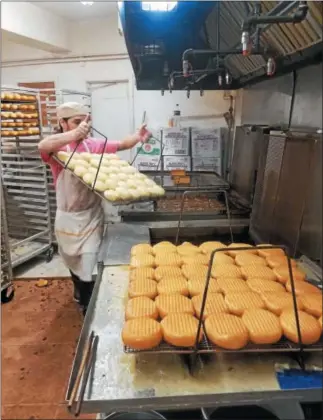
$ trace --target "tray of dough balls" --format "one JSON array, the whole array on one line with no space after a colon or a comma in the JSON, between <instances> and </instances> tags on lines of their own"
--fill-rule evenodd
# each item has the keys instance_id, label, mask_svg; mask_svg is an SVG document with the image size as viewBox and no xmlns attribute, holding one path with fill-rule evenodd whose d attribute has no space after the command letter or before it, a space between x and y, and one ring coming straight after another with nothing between
<instances>
[{"instance_id":1,"label":"tray of dough balls","mask_svg":"<svg viewBox=\"0 0 323 420\"><path fill-rule=\"evenodd\" d=\"M300 349L287 261L283 251L235 243L227 246L219 242L206 242L198 246L186 242L176 247L169 242L161 242L155 245L140 244L133 247L131 253L128 293L122 337L125 353L144 352L166 352L189 353L196 351L195 346L203 296L211 252L215 249L225 248L225 251L216 253L211 271L211 276L203 318L203 326L199 340L198 352L203 353L222 351L256 352L295 351ZM322 290L308 282L305 275L295 260L291 260L300 328L304 350L318 351L322 349ZM250 247L250 251L235 251L236 247Z\"/></svg>"},{"instance_id":2,"label":"tray of dough balls","mask_svg":"<svg viewBox=\"0 0 323 420\"><path fill-rule=\"evenodd\" d=\"M137 202L156 200L165 195L165 190L147 176L139 172L126 161L121 159L115 154L102 154L82 153L74 153L70 160L71 153L61 151L56 154L55 159L65 167L66 163L68 169L86 185L90 188L102 198L114 205L125 205Z\"/></svg>"}]
</instances>

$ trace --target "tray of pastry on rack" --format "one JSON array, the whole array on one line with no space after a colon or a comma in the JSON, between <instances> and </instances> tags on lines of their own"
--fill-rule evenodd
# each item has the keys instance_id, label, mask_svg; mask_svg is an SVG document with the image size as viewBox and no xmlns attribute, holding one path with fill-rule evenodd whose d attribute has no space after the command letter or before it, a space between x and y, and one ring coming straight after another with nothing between
<instances>
[{"instance_id":1,"label":"tray of pastry on rack","mask_svg":"<svg viewBox=\"0 0 323 420\"><path fill-rule=\"evenodd\" d=\"M69 170L84 184L103 199L115 206L120 205L126 205L134 203L156 200L165 195L165 190L147 176L141 173L127 162L115 154L111 154L75 153L77 152L70 153L61 151L52 157L63 166L67 170Z\"/></svg>"},{"instance_id":2,"label":"tray of pastry on rack","mask_svg":"<svg viewBox=\"0 0 323 420\"><path fill-rule=\"evenodd\" d=\"M250 248L250 251L235 251L234 248L249 245L233 243L227 246L219 242L207 242L198 247L187 242L177 247L169 242L162 242L153 246L146 244L140 244L133 247L131 253L128 295L125 311L125 321L121 335L126 353L156 352L161 353L179 353L245 352L273 352L300 351L300 346L294 304L286 256L282 255L277 249L265 250L261 246ZM322 290L308 282L305 275L295 260L291 260L303 350L308 351L323 351L322 327ZM213 264L206 302L202 318L202 326L197 340L197 333L211 252L222 247L227 250L218 252Z\"/></svg>"},{"instance_id":3,"label":"tray of pastry on rack","mask_svg":"<svg viewBox=\"0 0 323 420\"><path fill-rule=\"evenodd\" d=\"M27 94L27 93L7 92L2 92L1 95L1 101L2 103L9 102L16 102L14 103L23 102L28 103L37 101L37 99L35 95Z\"/></svg>"}]
</instances>

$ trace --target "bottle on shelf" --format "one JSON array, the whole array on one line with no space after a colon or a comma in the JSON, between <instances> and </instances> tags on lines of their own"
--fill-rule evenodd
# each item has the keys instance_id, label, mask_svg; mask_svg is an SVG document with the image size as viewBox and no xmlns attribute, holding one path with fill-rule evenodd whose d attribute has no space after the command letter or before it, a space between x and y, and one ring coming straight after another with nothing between
<instances>
[{"instance_id":1,"label":"bottle on shelf","mask_svg":"<svg viewBox=\"0 0 323 420\"><path fill-rule=\"evenodd\" d=\"M176 104L176 107L174 111L173 110L173 114L169 120L169 127L180 127L180 122L181 114L179 106L179 104Z\"/></svg>"}]
</instances>

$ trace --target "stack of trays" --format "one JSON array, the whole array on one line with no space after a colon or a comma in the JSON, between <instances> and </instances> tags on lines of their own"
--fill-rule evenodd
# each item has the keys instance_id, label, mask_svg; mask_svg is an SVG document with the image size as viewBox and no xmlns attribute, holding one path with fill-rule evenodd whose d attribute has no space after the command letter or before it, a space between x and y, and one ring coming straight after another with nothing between
<instances>
[{"instance_id":1,"label":"stack of trays","mask_svg":"<svg viewBox=\"0 0 323 420\"><path fill-rule=\"evenodd\" d=\"M19 137L32 136L40 134L40 128L38 107L37 98L33 95L27 95L15 93L5 92L1 94L1 137Z\"/></svg>"},{"instance_id":2,"label":"stack of trays","mask_svg":"<svg viewBox=\"0 0 323 420\"><path fill-rule=\"evenodd\" d=\"M136 245L132 250L131 256L128 294L122 338L126 348L138 351L154 349L162 343L181 348L190 348L194 346L197 336L198 321L201 316L201 307L211 252L215 249L225 248L225 251L216 253L212 268L206 303L203 316L203 329L198 341L202 341L204 330L207 340L213 345L229 350L243 349L250 344L271 345L279 342L283 337L294 343L299 342L286 256L280 249L262 249L261 245L255 248L245 244L233 244L226 246L219 242L207 242L198 247L187 242L177 247L168 242L161 242L154 246L147 244ZM320 339L322 331L322 291L306 281L306 277L295 261L291 259L302 341L306 345L317 343ZM250 247L250 250L242 251L234 250L238 247Z\"/></svg>"}]
</instances>

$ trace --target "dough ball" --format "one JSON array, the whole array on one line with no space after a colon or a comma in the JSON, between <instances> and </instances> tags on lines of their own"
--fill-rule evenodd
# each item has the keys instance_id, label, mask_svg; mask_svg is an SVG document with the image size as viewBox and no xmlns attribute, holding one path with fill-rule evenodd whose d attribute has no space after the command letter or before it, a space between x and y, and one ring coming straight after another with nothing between
<instances>
[{"instance_id":1,"label":"dough ball","mask_svg":"<svg viewBox=\"0 0 323 420\"><path fill-rule=\"evenodd\" d=\"M164 195L165 193L164 189L161 187L157 185L154 185L156 186L150 188L151 191L154 196L160 197Z\"/></svg>"},{"instance_id":2,"label":"dough ball","mask_svg":"<svg viewBox=\"0 0 323 420\"><path fill-rule=\"evenodd\" d=\"M72 170L74 170L77 165L78 167L78 161L73 158L72 158L68 164L67 167ZM67 163L66 161L65 163Z\"/></svg>"},{"instance_id":3,"label":"dough ball","mask_svg":"<svg viewBox=\"0 0 323 420\"><path fill-rule=\"evenodd\" d=\"M93 182L95 178L95 175L91 173L87 172L89 173L87 173L83 176L83 180L86 184L91 185L92 185Z\"/></svg>"},{"instance_id":4,"label":"dough ball","mask_svg":"<svg viewBox=\"0 0 323 420\"><path fill-rule=\"evenodd\" d=\"M137 184L136 180L135 180L131 178L129 179L127 179L126 184L127 182L127 187L132 189L132 188L136 189L137 188Z\"/></svg>"},{"instance_id":5,"label":"dough ball","mask_svg":"<svg viewBox=\"0 0 323 420\"><path fill-rule=\"evenodd\" d=\"M128 189L128 186L126 182L124 181L118 181L118 187L119 187L123 188Z\"/></svg>"},{"instance_id":6,"label":"dough ball","mask_svg":"<svg viewBox=\"0 0 323 420\"><path fill-rule=\"evenodd\" d=\"M105 182L102 181L97 179L95 183L94 189L99 192L103 192L107 189L105 185ZM93 180L92 187L94 183L94 182Z\"/></svg>"},{"instance_id":7,"label":"dough ball","mask_svg":"<svg viewBox=\"0 0 323 420\"><path fill-rule=\"evenodd\" d=\"M78 166L75 166L74 171L75 175L79 176L79 177L83 178L83 177L88 171L88 169L84 166L80 165L76 165Z\"/></svg>"},{"instance_id":8,"label":"dough ball","mask_svg":"<svg viewBox=\"0 0 323 420\"><path fill-rule=\"evenodd\" d=\"M89 166L90 168L90 164L83 158L79 158L77 159L78 165L83 166L88 168Z\"/></svg>"},{"instance_id":9,"label":"dough ball","mask_svg":"<svg viewBox=\"0 0 323 420\"><path fill-rule=\"evenodd\" d=\"M72 153L68 153L63 151L59 151L57 154L57 158L61 161L65 163L69 158L71 154Z\"/></svg>"},{"instance_id":10,"label":"dough ball","mask_svg":"<svg viewBox=\"0 0 323 420\"><path fill-rule=\"evenodd\" d=\"M103 172L102 171L100 167L99 173L97 168L90 167L87 171L87 172L92 174L93 175L93 179L94 179L98 171L98 173L97 179L102 181L105 182L108 176L108 175Z\"/></svg>"},{"instance_id":11,"label":"dough ball","mask_svg":"<svg viewBox=\"0 0 323 420\"><path fill-rule=\"evenodd\" d=\"M107 189L104 193L105 198L110 201L115 202L113 201L117 201L118 197L118 194L114 191L108 190Z\"/></svg>"},{"instance_id":12,"label":"dough ball","mask_svg":"<svg viewBox=\"0 0 323 420\"><path fill-rule=\"evenodd\" d=\"M129 193L132 197L135 200L140 198L140 191L137 190L139 189L128 189Z\"/></svg>"},{"instance_id":13,"label":"dough ball","mask_svg":"<svg viewBox=\"0 0 323 420\"><path fill-rule=\"evenodd\" d=\"M98 166L99 168L99 159L92 158L90 161L90 165L97 168Z\"/></svg>"},{"instance_id":14,"label":"dough ball","mask_svg":"<svg viewBox=\"0 0 323 420\"><path fill-rule=\"evenodd\" d=\"M108 173L111 174L118 174L118 175L120 174L120 170L119 167L114 166L110 166L106 169L108 169Z\"/></svg>"},{"instance_id":15,"label":"dough ball","mask_svg":"<svg viewBox=\"0 0 323 420\"><path fill-rule=\"evenodd\" d=\"M148 187L152 187L156 186L156 183L152 180L148 178L144 180L144 182Z\"/></svg>"},{"instance_id":16,"label":"dough ball","mask_svg":"<svg viewBox=\"0 0 323 420\"><path fill-rule=\"evenodd\" d=\"M145 188L143 187L137 188L138 192L139 190L140 196L141 198L145 198L150 196L150 192Z\"/></svg>"},{"instance_id":17,"label":"dough ball","mask_svg":"<svg viewBox=\"0 0 323 420\"><path fill-rule=\"evenodd\" d=\"M100 166L100 172L105 174L108 175L110 174L109 169L108 167L104 166Z\"/></svg>"},{"instance_id":18,"label":"dough ball","mask_svg":"<svg viewBox=\"0 0 323 420\"><path fill-rule=\"evenodd\" d=\"M141 172L137 172L133 174L133 177L136 179L143 180L147 179L146 175L139 173Z\"/></svg>"},{"instance_id":19,"label":"dough ball","mask_svg":"<svg viewBox=\"0 0 323 420\"><path fill-rule=\"evenodd\" d=\"M119 179L118 178L118 174L114 173L113 173L109 175L109 179L112 179L118 181Z\"/></svg>"},{"instance_id":20,"label":"dough ball","mask_svg":"<svg viewBox=\"0 0 323 420\"><path fill-rule=\"evenodd\" d=\"M122 200L127 200L131 199L131 197L127 189L122 187L120 187L118 186L115 191L119 195Z\"/></svg>"},{"instance_id":21,"label":"dough ball","mask_svg":"<svg viewBox=\"0 0 323 420\"><path fill-rule=\"evenodd\" d=\"M80 155L82 159L88 161L86 162L90 162L90 159L91 161L93 155L92 154L87 152L84 152L80 154Z\"/></svg>"},{"instance_id":22,"label":"dough ball","mask_svg":"<svg viewBox=\"0 0 323 420\"><path fill-rule=\"evenodd\" d=\"M105 182L106 188L106 189L111 190L115 190L118 186L118 182L115 180L111 180L109 177L108 180L107 178Z\"/></svg>"},{"instance_id":23,"label":"dough ball","mask_svg":"<svg viewBox=\"0 0 323 420\"><path fill-rule=\"evenodd\" d=\"M119 176L119 180L122 181L126 181L127 179L127 175L123 173L120 173Z\"/></svg>"}]
</instances>

